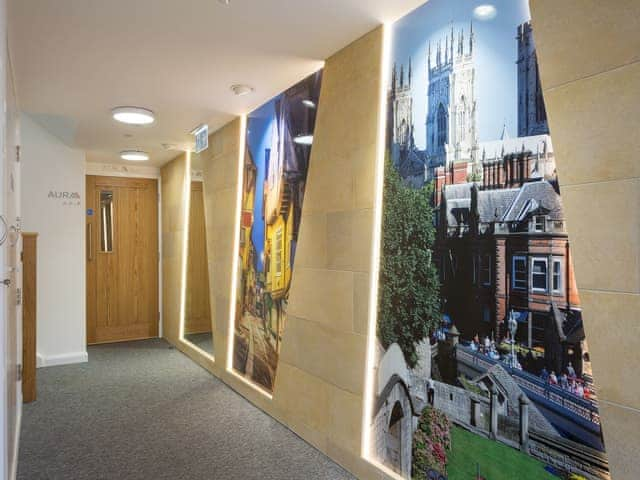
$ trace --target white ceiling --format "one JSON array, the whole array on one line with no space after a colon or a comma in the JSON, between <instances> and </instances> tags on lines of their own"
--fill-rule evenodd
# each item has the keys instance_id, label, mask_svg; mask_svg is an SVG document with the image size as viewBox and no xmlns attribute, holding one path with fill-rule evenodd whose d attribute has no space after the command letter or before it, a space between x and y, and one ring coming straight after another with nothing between
<instances>
[{"instance_id":1,"label":"white ceiling","mask_svg":"<svg viewBox=\"0 0 640 480\"><path fill-rule=\"evenodd\" d=\"M129 148L143 149L151 153L153 165L159 166L178 154L174 151L166 151L161 144L183 144L191 140L188 132L199 123L208 123L212 131L223 125L236 115L250 111L320 67L324 59L383 22L393 20L421 4L425 0L232 0L228 7L218 0L9 0L9 42L20 107L42 125L71 146L85 150L89 162L119 163L118 151ZM157 121L151 127L128 127L112 121L109 109L121 105L132 105L150 108L157 114ZM237 98L230 91L230 84L245 83L255 87L254 94Z\"/></svg>"}]
</instances>

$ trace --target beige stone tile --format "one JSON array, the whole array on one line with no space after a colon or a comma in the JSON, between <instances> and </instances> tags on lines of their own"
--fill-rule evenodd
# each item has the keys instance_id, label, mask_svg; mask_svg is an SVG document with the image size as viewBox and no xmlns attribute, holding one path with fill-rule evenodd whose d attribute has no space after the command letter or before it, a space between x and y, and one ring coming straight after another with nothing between
<instances>
[{"instance_id":1,"label":"beige stone tile","mask_svg":"<svg viewBox=\"0 0 640 480\"><path fill-rule=\"evenodd\" d=\"M207 152L209 155L209 159L212 159L219 155L223 154L224 138L223 131L225 127L215 132L209 136L209 146Z\"/></svg>"},{"instance_id":2,"label":"beige stone tile","mask_svg":"<svg viewBox=\"0 0 640 480\"><path fill-rule=\"evenodd\" d=\"M358 478L364 480L397 480L387 476L375 466L363 459L360 453L346 448L341 444L331 439L328 441L327 454L331 459L339 464Z\"/></svg>"},{"instance_id":3,"label":"beige stone tile","mask_svg":"<svg viewBox=\"0 0 640 480\"><path fill-rule=\"evenodd\" d=\"M354 320L353 318L355 332L363 335L368 335L369 310L370 292L370 274L358 272L354 274L354 298L353 302L354 306Z\"/></svg>"},{"instance_id":4,"label":"beige stone tile","mask_svg":"<svg viewBox=\"0 0 640 480\"><path fill-rule=\"evenodd\" d=\"M354 229L352 225L358 212L353 210L339 212L329 213L327 217L326 239L327 251L327 264L330 269L353 270L354 242L353 233Z\"/></svg>"},{"instance_id":5,"label":"beige stone tile","mask_svg":"<svg viewBox=\"0 0 640 480\"><path fill-rule=\"evenodd\" d=\"M332 441L357 455L361 450L363 406L362 395L356 395L352 393L332 386L330 392L329 398L330 420L330 427L332 434Z\"/></svg>"},{"instance_id":6,"label":"beige stone tile","mask_svg":"<svg viewBox=\"0 0 640 480\"><path fill-rule=\"evenodd\" d=\"M215 260L211 262L212 269L212 280L216 286L216 291L222 293L222 292L226 293L231 291L231 283L232 279L231 272L232 268L231 261L231 257L221 260Z\"/></svg>"},{"instance_id":7,"label":"beige stone tile","mask_svg":"<svg viewBox=\"0 0 640 480\"><path fill-rule=\"evenodd\" d=\"M208 259L208 276L209 288L211 292L212 295L217 291L218 287L217 283L217 278L214 271L214 266L212 262L215 260L209 256Z\"/></svg>"},{"instance_id":8,"label":"beige stone tile","mask_svg":"<svg viewBox=\"0 0 640 480\"><path fill-rule=\"evenodd\" d=\"M638 248L640 237L640 179L628 180L569 186L562 187L562 196L576 273L576 278L579 288L599 290L610 290L636 293L640 292L640 252Z\"/></svg>"},{"instance_id":9,"label":"beige stone tile","mask_svg":"<svg viewBox=\"0 0 640 480\"><path fill-rule=\"evenodd\" d=\"M284 413L283 422L286 425L299 436L314 447L324 452L327 452L327 443L328 441L326 432L317 430L308 426L305 422L304 414L297 413L296 415L289 411Z\"/></svg>"},{"instance_id":10,"label":"beige stone tile","mask_svg":"<svg viewBox=\"0 0 640 480\"><path fill-rule=\"evenodd\" d=\"M353 166L343 154L333 156L325 154L322 150L322 140L318 139L312 151L307 181L307 185L303 202L303 215L308 215L314 213L349 210L355 207L355 197L353 173Z\"/></svg>"},{"instance_id":11,"label":"beige stone tile","mask_svg":"<svg viewBox=\"0 0 640 480\"><path fill-rule=\"evenodd\" d=\"M234 251L235 236L236 232L233 228L225 227L219 227L215 228L211 228L207 229L207 243L208 255L211 259L220 260L227 258L230 258Z\"/></svg>"},{"instance_id":12,"label":"beige stone tile","mask_svg":"<svg viewBox=\"0 0 640 480\"><path fill-rule=\"evenodd\" d=\"M324 105L321 97L318 113L314 138L314 150L320 145L323 152L331 157L356 150L366 145L374 145L377 137L378 92L361 84L364 79L354 78L351 83L343 84L328 96L336 96L335 100L331 98L326 99Z\"/></svg>"},{"instance_id":13,"label":"beige stone tile","mask_svg":"<svg viewBox=\"0 0 640 480\"><path fill-rule=\"evenodd\" d=\"M229 331L230 319L230 299L228 295L220 295L218 294L214 296L214 317L213 319L215 331L220 338L224 338L226 343L227 332ZM226 352L226 345L225 350Z\"/></svg>"},{"instance_id":14,"label":"beige stone tile","mask_svg":"<svg viewBox=\"0 0 640 480\"><path fill-rule=\"evenodd\" d=\"M368 271L371 263L371 248L373 233L373 210L351 210L353 211L329 213L327 217L327 264L329 268L356 271Z\"/></svg>"},{"instance_id":15,"label":"beige stone tile","mask_svg":"<svg viewBox=\"0 0 640 480\"><path fill-rule=\"evenodd\" d=\"M309 428L319 432L326 432L330 425L329 406L329 394L331 386L315 376L281 359L278 368L273 396L273 402L281 411L286 412L285 417L292 422L302 421Z\"/></svg>"},{"instance_id":16,"label":"beige stone tile","mask_svg":"<svg viewBox=\"0 0 640 480\"><path fill-rule=\"evenodd\" d=\"M184 216L184 208L181 204L173 202L169 203L169 197L167 201L163 200L162 215L162 228L163 232L174 232L184 229L184 224L183 220ZM163 198L168 196L163 194Z\"/></svg>"},{"instance_id":17,"label":"beige stone tile","mask_svg":"<svg viewBox=\"0 0 640 480\"><path fill-rule=\"evenodd\" d=\"M640 309L640 295L583 290L580 292L586 333L599 398L640 409L640 371L636 368L630 368L640 357L637 347L637 340L640 336L640 324L638 320Z\"/></svg>"},{"instance_id":18,"label":"beige stone tile","mask_svg":"<svg viewBox=\"0 0 640 480\"><path fill-rule=\"evenodd\" d=\"M606 2L599 0L530 0L530 7L543 85L545 89L614 68L640 59L640 3L636 0L615 0L615 2Z\"/></svg>"},{"instance_id":19,"label":"beige stone tile","mask_svg":"<svg viewBox=\"0 0 640 480\"><path fill-rule=\"evenodd\" d=\"M237 151L239 145L240 137L240 128L241 124L240 117L236 117L236 118L228 123L223 127L219 130L220 134L223 138L223 152L228 153L233 151Z\"/></svg>"},{"instance_id":20,"label":"beige stone tile","mask_svg":"<svg viewBox=\"0 0 640 480\"><path fill-rule=\"evenodd\" d=\"M376 195L375 186L375 175L377 158L376 157L376 143L364 146L360 149L352 151L355 173L354 184L355 208L373 209Z\"/></svg>"},{"instance_id":21,"label":"beige stone tile","mask_svg":"<svg viewBox=\"0 0 640 480\"><path fill-rule=\"evenodd\" d=\"M352 224L352 243L353 255L352 264L354 271L363 272L369 272L371 267L371 263L373 236L373 209L363 209L357 211L354 216Z\"/></svg>"},{"instance_id":22,"label":"beige stone tile","mask_svg":"<svg viewBox=\"0 0 640 480\"><path fill-rule=\"evenodd\" d=\"M300 267L319 268L323 268L327 266L327 246L326 242L327 220L326 214L322 212L311 214L303 215L301 221L299 233L299 239L295 259L294 270Z\"/></svg>"},{"instance_id":23,"label":"beige stone tile","mask_svg":"<svg viewBox=\"0 0 640 480\"><path fill-rule=\"evenodd\" d=\"M162 256L165 261L176 257L180 252L176 245L176 232L162 232Z\"/></svg>"},{"instance_id":24,"label":"beige stone tile","mask_svg":"<svg viewBox=\"0 0 640 480\"><path fill-rule=\"evenodd\" d=\"M212 158L208 167L204 169L204 177L205 191L215 192L219 190L230 188L235 188L238 184L238 163L240 160L238 150L231 153L225 154Z\"/></svg>"},{"instance_id":25,"label":"beige stone tile","mask_svg":"<svg viewBox=\"0 0 640 480\"><path fill-rule=\"evenodd\" d=\"M600 75L577 81L547 92L545 97L560 183L564 185L625 178L640 177L640 164L637 160L637 143L631 140L640 130L640 118L638 102L640 87L640 62L629 66Z\"/></svg>"},{"instance_id":26,"label":"beige stone tile","mask_svg":"<svg viewBox=\"0 0 640 480\"><path fill-rule=\"evenodd\" d=\"M606 449L608 455L612 480L638 480L638 456L640 452L638 441L638 433L640 429L640 412L606 403L601 401L600 410Z\"/></svg>"},{"instance_id":27,"label":"beige stone tile","mask_svg":"<svg viewBox=\"0 0 640 480\"><path fill-rule=\"evenodd\" d=\"M315 322L306 320L289 315L282 345L281 360L297 367L311 375L316 376L344 390L360 395L363 389L366 342L366 336L336 330Z\"/></svg>"},{"instance_id":28,"label":"beige stone tile","mask_svg":"<svg viewBox=\"0 0 640 480\"><path fill-rule=\"evenodd\" d=\"M296 266L293 273L289 298L288 315L301 317L322 324L326 325L343 332L353 332L353 273L351 272L307 268Z\"/></svg>"},{"instance_id":29,"label":"beige stone tile","mask_svg":"<svg viewBox=\"0 0 640 480\"><path fill-rule=\"evenodd\" d=\"M207 227L232 227L238 223L240 219L236 216L237 210L237 201L236 188L228 188L214 193L211 197L207 198Z\"/></svg>"},{"instance_id":30,"label":"beige stone tile","mask_svg":"<svg viewBox=\"0 0 640 480\"><path fill-rule=\"evenodd\" d=\"M367 182L372 178L371 169L358 158L369 156L376 139L378 106L376 100L370 101L378 98L380 38L376 33L364 37L351 46L327 60L316 125L314 144L311 156L307 190L305 196L304 213L347 210L356 206L356 198L359 205L367 206L372 198L371 189Z\"/></svg>"}]
</instances>

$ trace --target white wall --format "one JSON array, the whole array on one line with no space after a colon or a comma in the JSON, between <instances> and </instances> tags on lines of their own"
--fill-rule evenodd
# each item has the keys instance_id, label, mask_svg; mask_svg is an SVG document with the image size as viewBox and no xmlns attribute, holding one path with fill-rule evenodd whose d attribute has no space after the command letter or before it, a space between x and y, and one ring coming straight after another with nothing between
<instances>
[{"instance_id":1,"label":"white wall","mask_svg":"<svg viewBox=\"0 0 640 480\"><path fill-rule=\"evenodd\" d=\"M86 339L85 214L85 156L83 152L70 148L48 132L27 115L23 114L21 118L21 162L23 231L38 232L37 294L37 344L38 366L46 366L87 361Z\"/></svg>"}]
</instances>

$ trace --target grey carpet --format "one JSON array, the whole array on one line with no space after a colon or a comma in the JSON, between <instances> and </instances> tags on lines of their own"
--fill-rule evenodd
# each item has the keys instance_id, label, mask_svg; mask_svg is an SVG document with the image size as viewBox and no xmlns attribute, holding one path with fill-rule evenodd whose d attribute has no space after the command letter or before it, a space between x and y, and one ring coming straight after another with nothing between
<instances>
[{"instance_id":1,"label":"grey carpet","mask_svg":"<svg viewBox=\"0 0 640 480\"><path fill-rule=\"evenodd\" d=\"M19 480L213 479L218 480L354 479L351 475L289 430L255 407L162 340L145 341L89 347L89 363L38 369L38 400L24 406L18 472Z\"/></svg>"}]
</instances>

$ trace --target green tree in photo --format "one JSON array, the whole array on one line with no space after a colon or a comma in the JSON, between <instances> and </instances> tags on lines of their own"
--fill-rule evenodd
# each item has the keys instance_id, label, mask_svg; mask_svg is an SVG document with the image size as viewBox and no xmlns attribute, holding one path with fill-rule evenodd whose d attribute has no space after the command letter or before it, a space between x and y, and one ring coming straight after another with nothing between
<instances>
[{"instance_id":1,"label":"green tree in photo","mask_svg":"<svg viewBox=\"0 0 640 480\"><path fill-rule=\"evenodd\" d=\"M433 186L429 184L419 189L412 188L404 184L388 157L385 168L382 247L380 277L380 294L378 332L379 339L385 349L395 342L399 345L409 366L414 367L417 362L416 345L426 337L438 324L440 319L439 284L438 274L432 259L432 250L436 235L433 220L433 208L430 202Z\"/></svg>"}]
</instances>

